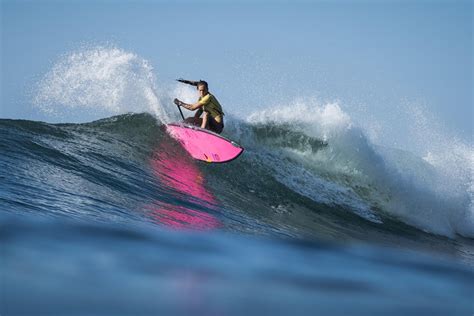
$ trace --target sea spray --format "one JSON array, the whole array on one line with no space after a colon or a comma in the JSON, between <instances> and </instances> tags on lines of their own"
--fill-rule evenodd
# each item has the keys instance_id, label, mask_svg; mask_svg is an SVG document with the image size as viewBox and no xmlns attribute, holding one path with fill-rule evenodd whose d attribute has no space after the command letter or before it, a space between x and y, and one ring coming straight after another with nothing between
<instances>
[{"instance_id":1,"label":"sea spray","mask_svg":"<svg viewBox=\"0 0 474 316\"><path fill-rule=\"evenodd\" d=\"M162 122L170 121L169 110L162 101L166 96L161 95L156 86L156 79L152 67L149 62L134 54L115 47L98 46L91 48L87 48L65 54L57 61L49 72L39 82L34 100L34 104L46 113L64 116L71 111L75 114L86 112L94 119L101 118L105 115L113 115L131 112L148 112L153 114Z\"/></svg>"}]
</instances>

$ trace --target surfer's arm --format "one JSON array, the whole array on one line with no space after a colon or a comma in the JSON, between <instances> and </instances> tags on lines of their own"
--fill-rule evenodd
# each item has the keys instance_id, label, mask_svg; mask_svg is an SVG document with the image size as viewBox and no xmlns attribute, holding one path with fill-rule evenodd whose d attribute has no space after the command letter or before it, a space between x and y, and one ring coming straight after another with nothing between
<instances>
[{"instance_id":1,"label":"surfer's arm","mask_svg":"<svg viewBox=\"0 0 474 316\"><path fill-rule=\"evenodd\" d=\"M175 100L174 98L174 103L179 106L183 107L189 110L194 111L199 108L200 108L205 105L205 103L198 101L197 103L191 104L186 103L176 98Z\"/></svg>"},{"instance_id":2,"label":"surfer's arm","mask_svg":"<svg viewBox=\"0 0 474 316\"><path fill-rule=\"evenodd\" d=\"M203 104L199 103L200 102L193 104L188 104L178 100L178 105L192 111L194 111L199 108L203 106Z\"/></svg>"},{"instance_id":3,"label":"surfer's arm","mask_svg":"<svg viewBox=\"0 0 474 316\"><path fill-rule=\"evenodd\" d=\"M192 104L188 104L179 100L180 99L175 99L175 104L178 104L176 105L181 106L189 110L194 111L197 109L202 107L209 103L211 100L211 96L212 95L208 94L205 96L200 98L197 103Z\"/></svg>"}]
</instances>

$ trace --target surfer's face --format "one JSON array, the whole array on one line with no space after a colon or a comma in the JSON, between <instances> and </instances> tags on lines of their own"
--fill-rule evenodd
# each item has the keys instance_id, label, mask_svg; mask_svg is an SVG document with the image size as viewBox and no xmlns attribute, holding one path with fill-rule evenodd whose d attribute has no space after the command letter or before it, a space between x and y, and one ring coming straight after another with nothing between
<instances>
[{"instance_id":1,"label":"surfer's face","mask_svg":"<svg viewBox=\"0 0 474 316\"><path fill-rule=\"evenodd\" d=\"M197 87L200 95L202 97L206 95L208 91L207 90L205 87L206 86L199 86Z\"/></svg>"}]
</instances>

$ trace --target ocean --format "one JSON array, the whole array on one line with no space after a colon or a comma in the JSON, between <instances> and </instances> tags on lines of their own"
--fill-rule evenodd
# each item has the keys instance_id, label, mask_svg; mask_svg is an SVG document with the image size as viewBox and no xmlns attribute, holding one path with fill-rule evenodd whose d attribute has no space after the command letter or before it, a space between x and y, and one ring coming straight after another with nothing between
<instances>
[{"instance_id":1,"label":"ocean","mask_svg":"<svg viewBox=\"0 0 474 316\"><path fill-rule=\"evenodd\" d=\"M166 131L165 124L178 118L154 97L153 79L146 65L119 51L101 50L107 57L85 53L67 57L41 83L37 101L44 111L56 104L93 105L96 109L117 110L118 114L80 123L51 123L23 120L0 119L0 165L1 315L8 315L115 315L120 314L145 315L472 315L474 311L474 223L472 177L472 151L447 146L440 152L421 157L409 151L375 144L364 130L337 103L313 107L311 114L301 118L296 115L310 109L305 105L260 111L243 118L227 115L224 135L246 148L237 160L224 164L209 164L192 159ZM136 92L111 100L118 93L106 87L123 87L116 72L113 80L93 91L83 86L96 86L88 68L90 58L114 63ZM78 84L62 87L68 76ZM147 108L134 107L130 102L147 104ZM117 54L120 61L111 59L109 54Z\"/></svg>"}]
</instances>

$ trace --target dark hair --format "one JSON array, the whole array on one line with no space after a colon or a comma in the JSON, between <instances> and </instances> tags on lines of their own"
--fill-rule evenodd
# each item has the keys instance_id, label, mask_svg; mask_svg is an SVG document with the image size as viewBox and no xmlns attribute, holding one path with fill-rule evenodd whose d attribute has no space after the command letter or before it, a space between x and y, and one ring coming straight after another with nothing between
<instances>
[{"instance_id":1,"label":"dark hair","mask_svg":"<svg viewBox=\"0 0 474 316\"><path fill-rule=\"evenodd\" d=\"M206 90L210 90L208 88L208 83L205 81L204 80L200 80L199 82L198 80L197 87L202 86L204 86Z\"/></svg>"}]
</instances>

